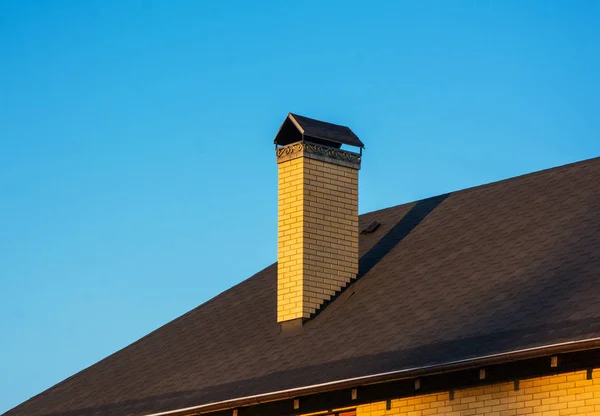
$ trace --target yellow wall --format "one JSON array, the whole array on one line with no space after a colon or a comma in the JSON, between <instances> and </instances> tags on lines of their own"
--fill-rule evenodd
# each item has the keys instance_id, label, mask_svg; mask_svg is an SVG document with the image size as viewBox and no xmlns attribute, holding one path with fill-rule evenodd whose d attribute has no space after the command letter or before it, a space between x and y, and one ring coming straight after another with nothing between
<instances>
[{"instance_id":1,"label":"yellow wall","mask_svg":"<svg viewBox=\"0 0 600 416\"><path fill-rule=\"evenodd\" d=\"M513 382L455 391L453 400L449 400L449 392L392 400L390 410L386 410L386 401L357 407L357 416L424 416L431 415L462 416L475 415L498 416L526 415L537 416L552 416L575 415L600 416L600 370L593 370L592 380L586 380L586 371L537 378L519 381L519 390L515 391Z\"/></svg>"},{"instance_id":2,"label":"yellow wall","mask_svg":"<svg viewBox=\"0 0 600 416\"><path fill-rule=\"evenodd\" d=\"M278 200L278 322L300 318L309 318L319 307L339 290L347 285L358 273L358 170L348 167L307 157L300 157L279 163Z\"/></svg>"},{"instance_id":3,"label":"yellow wall","mask_svg":"<svg viewBox=\"0 0 600 416\"><path fill-rule=\"evenodd\" d=\"M302 220L304 212L303 183L304 179L303 158L297 158L278 164L278 287L277 312L278 322L303 316L301 299L303 287L302 283L303 235L303 224Z\"/></svg>"}]
</instances>

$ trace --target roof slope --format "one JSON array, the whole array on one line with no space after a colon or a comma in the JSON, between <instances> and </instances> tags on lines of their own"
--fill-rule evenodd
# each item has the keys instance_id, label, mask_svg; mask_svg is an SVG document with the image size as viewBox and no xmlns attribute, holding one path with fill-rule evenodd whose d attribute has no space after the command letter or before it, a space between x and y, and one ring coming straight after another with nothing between
<instances>
[{"instance_id":1,"label":"roof slope","mask_svg":"<svg viewBox=\"0 0 600 416\"><path fill-rule=\"evenodd\" d=\"M254 276L127 347L8 412L7 415L139 415L311 384L543 345L600 336L600 158L598 158L362 215L361 227L373 219L383 224L374 234L360 236L361 279L304 327L304 332L293 336L281 336L276 319L276 265L271 265Z\"/></svg>"}]
</instances>

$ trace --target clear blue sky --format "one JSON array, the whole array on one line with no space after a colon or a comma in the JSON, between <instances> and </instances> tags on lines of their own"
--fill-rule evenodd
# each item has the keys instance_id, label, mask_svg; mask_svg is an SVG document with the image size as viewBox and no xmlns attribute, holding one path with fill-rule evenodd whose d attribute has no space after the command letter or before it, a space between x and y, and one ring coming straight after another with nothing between
<instances>
[{"instance_id":1,"label":"clear blue sky","mask_svg":"<svg viewBox=\"0 0 600 416\"><path fill-rule=\"evenodd\" d=\"M351 126L367 146L360 181L360 212L364 212L600 155L600 3L595 1L440 1L436 2L260 1L0 1L0 413L117 350L276 261L276 169L272 139L288 111Z\"/></svg>"}]
</instances>

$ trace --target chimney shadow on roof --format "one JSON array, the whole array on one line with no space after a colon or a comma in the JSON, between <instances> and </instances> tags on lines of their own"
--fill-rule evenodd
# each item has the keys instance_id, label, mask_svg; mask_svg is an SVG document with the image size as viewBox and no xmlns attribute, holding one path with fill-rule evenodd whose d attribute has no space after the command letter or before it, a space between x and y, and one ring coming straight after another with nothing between
<instances>
[{"instance_id":1,"label":"chimney shadow on roof","mask_svg":"<svg viewBox=\"0 0 600 416\"><path fill-rule=\"evenodd\" d=\"M359 259L359 272L357 278L358 279L365 275L418 226L426 217L448 197L450 193L437 196L418 201L404 216L399 222L395 225L366 253Z\"/></svg>"},{"instance_id":2,"label":"chimney shadow on roof","mask_svg":"<svg viewBox=\"0 0 600 416\"><path fill-rule=\"evenodd\" d=\"M366 253L359 260L359 271L357 277L349 283L338 292L329 300L323 303L319 309L309 319L309 321L313 319L320 314L332 303L346 292L348 288L352 287L355 282L365 275L405 238L436 208L451 194L447 193L441 195L417 201L411 209Z\"/></svg>"}]
</instances>

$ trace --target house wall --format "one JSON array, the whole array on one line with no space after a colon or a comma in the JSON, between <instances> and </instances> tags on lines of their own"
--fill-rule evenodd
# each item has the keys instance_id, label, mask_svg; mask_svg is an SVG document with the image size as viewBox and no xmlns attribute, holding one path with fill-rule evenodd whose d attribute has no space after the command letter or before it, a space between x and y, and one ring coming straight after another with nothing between
<instances>
[{"instance_id":1,"label":"house wall","mask_svg":"<svg viewBox=\"0 0 600 416\"><path fill-rule=\"evenodd\" d=\"M587 371L581 371L519 381L519 389L515 391L515 386L513 382L460 390L456 390L452 401L448 392L391 400L390 410L386 410L387 402L381 402L358 406L356 410L357 416L425 416L429 415L462 416L474 415L499 416L527 415L534 416L558 416L573 415L600 416L600 369L595 369L592 373L592 380L587 380Z\"/></svg>"}]
</instances>

